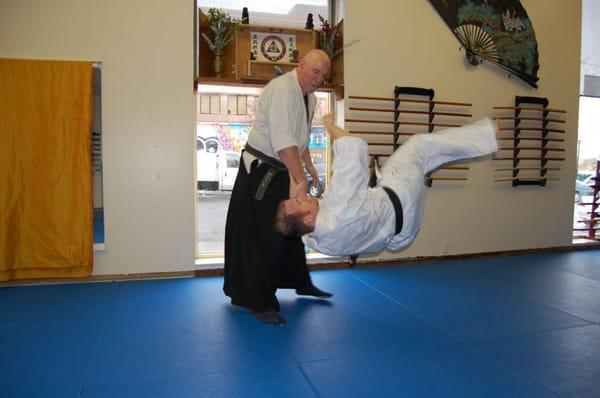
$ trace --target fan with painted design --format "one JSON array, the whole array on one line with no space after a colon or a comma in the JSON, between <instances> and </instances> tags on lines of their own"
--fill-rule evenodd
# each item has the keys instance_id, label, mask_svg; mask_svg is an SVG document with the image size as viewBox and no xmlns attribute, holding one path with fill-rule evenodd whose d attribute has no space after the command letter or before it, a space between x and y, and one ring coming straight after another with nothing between
<instances>
[{"instance_id":1,"label":"fan with painted design","mask_svg":"<svg viewBox=\"0 0 600 398\"><path fill-rule=\"evenodd\" d=\"M429 0L464 48L468 62L473 65L477 65L485 61L495 64L537 89L537 72L539 68L537 43L533 26L524 9L518 0Z\"/></svg>"}]
</instances>

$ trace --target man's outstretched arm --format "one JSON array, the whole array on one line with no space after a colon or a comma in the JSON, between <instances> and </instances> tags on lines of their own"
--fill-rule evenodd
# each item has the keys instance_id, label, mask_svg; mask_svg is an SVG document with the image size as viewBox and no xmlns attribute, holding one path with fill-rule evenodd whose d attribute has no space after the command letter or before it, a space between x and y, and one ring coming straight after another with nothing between
<instances>
[{"instance_id":1,"label":"man's outstretched arm","mask_svg":"<svg viewBox=\"0 0 600 398\"><path fill-rule=\"evenodd\" d=\"M306 147L304 151L301 155L301 158L304 163L304 166L307 171L311 174L313 186L314 185L318 187L320 183L317 170L312 162L310 152L308 147Z\"/></svg>"},{"instance_id":2,"label":"man's outstretched arm","mask_svg":"<svg viewBox=\"0 0 600 398\"><path fill-rule=\"evenodd\" d=\"M290 176L290 180L289 197L291 198L306 194L307 188L307 180L302 166L302 162L296 146L284 148L278 153L282 162L286 167Z\"/></svg>"}]
</instances>

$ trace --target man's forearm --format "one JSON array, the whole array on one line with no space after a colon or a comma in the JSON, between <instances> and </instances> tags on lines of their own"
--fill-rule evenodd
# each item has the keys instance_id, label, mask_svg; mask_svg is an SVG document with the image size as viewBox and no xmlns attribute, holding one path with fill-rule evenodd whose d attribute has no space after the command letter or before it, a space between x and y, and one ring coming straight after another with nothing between
<instances>
[{"instance_id":1,"label":"man's forearm","mask_svg":"<svg viewBox=\"0 0 600 398\"><path fill-rule=\"evenodd\" d=\"M312 168L314 168L308 147L304 150L304 151L301 156L302 161L303 161L306 168L310 170Z\"/></svg>"},{"instance_id":2,"label":"man's forearm","mask_svg":"<svg viewBox=\"0 0 600 398\"><path fill-rule=\"evenodd\" d=\"M297 147L289 147L281 150L278 153L281 160L287 168L290 175L298 183L302 182L302 180L306 180L306 176L303 168L302 163Z\"/></svg>"}]
</instances>

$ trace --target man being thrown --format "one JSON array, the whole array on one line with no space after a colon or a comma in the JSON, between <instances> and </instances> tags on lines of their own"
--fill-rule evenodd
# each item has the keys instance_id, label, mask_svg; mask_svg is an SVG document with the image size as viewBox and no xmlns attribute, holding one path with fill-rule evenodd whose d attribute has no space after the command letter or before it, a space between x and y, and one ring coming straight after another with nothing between
<instances>
[{"instance_id":1,"label":"man being thrown","mask_svg":"<svg viewBox=\"0 0 600 398\"><path fill-rule=\"evenodd\" d=\"M349 136L347 132L334 124L331 114L323 117L323 123L333 141L334 162L332 167L333 173L329 185L321 200L306 196L288 199L279 205L275 222L276 230L286 236L304 235L305 245L327 255L349 255L377 252L385 248L397 250L407 246L414 240L420 228L425 200L424 176L445 163L492 154L498 150L496 137L498 123L487 118L459 128L453 128L430 134L418 134L411 137L389 157L382 169L375 188L369 188L368 151L367 143L361 138Z\"/></svg>"}]
</instances>

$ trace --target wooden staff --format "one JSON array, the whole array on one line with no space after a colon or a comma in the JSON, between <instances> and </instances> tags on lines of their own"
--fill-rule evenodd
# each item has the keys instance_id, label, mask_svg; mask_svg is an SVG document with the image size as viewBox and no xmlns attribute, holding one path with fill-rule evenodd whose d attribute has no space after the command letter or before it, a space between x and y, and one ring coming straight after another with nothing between
<instances>
[{"instance_id":1,"label":"wooden staff","mask_svg":"<svg viewBox=\"0 0 600 398\"><path fill-rule=\"evenodd\" d=\"M545 108L527 107L520 107L500 106L496 106L498 107L493 107L493 109L508 110L519 110L536 111L551 112L562 113L567 114L566 110L556 109Z\"/></svg>"},{"instance_id":2,"label":"wooden staff","mask_svg":"<svg viewBox=\"0 0 600 398\"><path fill-rule=\"evenodd\" d=\"M560 169L561 168L553 167L517 167L513 168L500 168L493 170L496 171L500 171L527 170L532 170L553 171L559 171Z\"/></svg>"},{"instance_id":3,"label":"wooden staff","mask_svg":"<svg viewBox=\"0 0 600 398\"><path fill-rule=\"evenodd\" d=\"M442 166L435 170L456 171L466 171L470 170L470 168L466 166ZM369 156L376 157L388 157L392 155L392 153L385 153L369 152Z\"/></svg>"},{"instance_id":4,"label":"wooden staff","mask_svg":"<svg viewBox=\"0 0 600 398\"><path fill-rule=\"evenodd\" d=\"M413 114L434 115L446 116L469 117L473 116L470 114L457 113L443 112L434 112L422 111L399 109L397 110L391 109L373 108L355 107L350 106L348 110L362 111L385 112L396 112Z\"/></svg>"},{"instance_id":5,"label":"wooden staff","mask_svg":"<svg viewBox=\"0 0 600 398\"><path fill-rule=\"evenodd\" d=\"M349 96L350 99L376 100L385 101L399 101L413 103L439 104L440 105L464 106L468 106L469 107L473 105L470 103L465 103L442 101L433 101L412 99L398 98L380 97L358 96Z\"/></svg>"},{"instance_id":6,"label":"wooden staff","mask_svg":"<svg viewBox=\"0 0 600 398\"><path fill-rule=\"evenodd\" d=\"M499 150L513 150L517 149L522 150L539 150L564 152L565 150L566 149L556 148L551 148L531 147L502 147L504 148L499 148Z\"/></svg>"},{"instance_id":7,"label":"wooden staff","mask_svg":"<svg viewBox=\"0 0 600 398\"><path fill-rule=\"evenodd\" d=\"M552 122L561 123L565 123L565 121L564 120L554 119L545 118L531 117L524 117L518 116L520 117L497 117L497 119L502 120L520 120L518 121L524 120L541 121Z\"/></svg>"},{"instance_id":8,"label":"wooden staff","mask_svg":"<svg viewBox=\"0 0 600 398\"><path fill-rule=\"evenodd\" d=\"M553 139L549 138L529 137L516 137L518 138L512 137L497 137L497 140L512 140L537 141L560 142L564 142L564 139Z\"/></svg>"},{"instance_id":9,"label":"wooden staff","mask_svg":"<svg viewBox=\"0 0 600 398\"><path fill-rule=\"evenodd\" d=\"M409 136L414 135L419 133L407 132L393 132L385 131L387 132L380 131L382 132L374 131L367 131L349 130L349 133L352 134L374 135L392 135Z\"/></svg>"},{"instance_id":10,"label":"wooden staff","mask_svg":"<svg viewBox=\"0 0 600 398\"><path fill-rule=\"evenodd\" d=\"M450 170L469 170L469 167L463 166L444 166L437 169Z\"/></svg>"},{"instance_id":11,"label":"wooden staff","mask_svg":"<svg viewBox=\"0 0 600 398\"><path fill-rule=\"evenodd\" d=\"M543 157L545 158L539 157L498 157L500 158L495 158L492 160L537 160L558 161L563 161L566 159L562 158L553 158Z\"/></svg>"},{"instance_id":12,"label":"wooden staff","mask_svg":"<svg viewBox=\"0 0 600 398\"><path fill-rule=\"evenodd\" d=\"M525 130L534 131L545 131L557 133L565 133L565 130L559 129L544 128L536 127L521 126L517 127L503 127L498 130L505 131Z\"/></svg>"},{"instance_id":13,"label":"wooden staff","mask_svg":"<svg viewBox=\"0 0 600 398\"><path fill-rule=\"evenodd\" d=\"M425 179L428 180L446 180L450 181L453 180L462 181L466 181L469 179L465 177L440 177L426 176Z\"/></svg>"},{"instance_id":14,"label":"wooden staff","mask_svg":"<svg viewBox=\"0 0 600 398\"><path fill-rule=\"evenodd\" d=\"M399 147L403 145L401 144L388 143L376 142L367 142L367 143L369 147L378 146L397 146ZM468 167L460 166L447 166L443 168L445 169L460 170L469 170L469 168ZM386 156L389 156L393 153L391 153L384 155ZM377 154L377 156L384 156L383 154Z\"/></svg>"},{"instance_id":15,"label":"wooden staff","mask_svg":"<svg viewBox=\"0 0 600 398\"><path fill-rule=\"evenodd\" d=\"M362 119L345 119L346 122L364 123L383 124L389 124L410 125L430 126L437 127L459 127L462 125L452 124L431 123L421 122L417 122L397 121L399 122L389 121L372 120Z\"/></svg>"},{"instance_id":16,"label":"wooden staff","mask_svg":"<svg viewBox=\"0 0 600 398\"><path fill-rule=\"evenodd\" d=\"M590 215L590 218L595 220L600 221L600 213L597 212L593 213L590 211L588 211L584 213Z\"/></svg>"},{"instance_id":17,"label":"wooden staff","mask_svg":"<svg viewBox=\"0 0 600 398\"><path fill-rule=\"evenodd\" d=\"M557 178L545 177L537 178L533 178L513 177L508 177L504 178L499 178L494 180L495 182L512 181L516 180L525 181L559 181L559 179Z\"/></svg>"},{"instance_id":18,"label":"wooden staff","mask_svg":"<svg viewBox=\"0 0 600 398\"><path fill-rule=\"evenodd\" d=\"M593 202L587 202L583 203L584 202L578 204L584 206L590 205L593 205L597 203ZM591 213L590 211L589 213Z\"/></svg>"},{"instance_id":19,"label":"wooden staff","mask_svg":"<svg viewBox=\"0 0 600 398\"><path fill-rule=\"evenodd\" d=\"M589 224L595 224L599 222L600 222L600 219L582 219L579 221ZM578 229L581 230L588 230L588 228L584 228L582 229ZM600 227L595 227L594 225L593 229L595 229L600 228Z\"/></svg>"},{"instance_id":20,"label":"wooden staff","mask_svg":"<svg viewBox=\"0 0 600 398\"><path fill-rule=\"evenodd\" d=\"M591 215L591 212L584 212L584 214L588 214L590 218L581 218L580 221L581 222L588 224L595 224L598 222L600 222L600 215L597 213L594 214L596 215ZM582 230L586 230L589 228L586 228Z\"/></svg>"}]
</instances>

